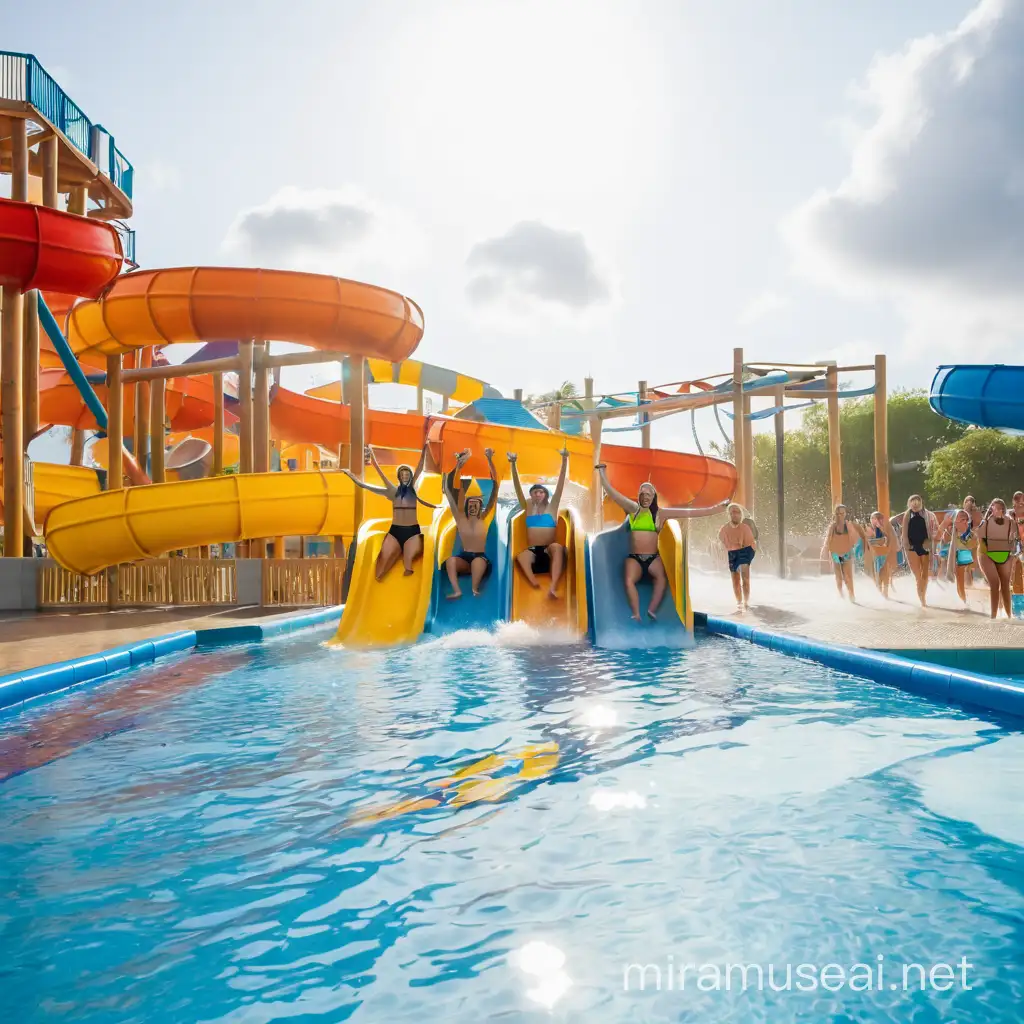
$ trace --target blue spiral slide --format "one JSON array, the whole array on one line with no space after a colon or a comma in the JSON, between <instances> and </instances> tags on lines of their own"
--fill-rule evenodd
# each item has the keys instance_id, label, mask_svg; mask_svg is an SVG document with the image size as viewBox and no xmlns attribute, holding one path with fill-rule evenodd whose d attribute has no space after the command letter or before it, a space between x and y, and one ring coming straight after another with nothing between
<instances>
[{"instance_id":1,"label":"blue spiral slide","mask_svg":"<svg viewBox=\"0 0 1024 1024\"><path fill-rule=\"evenodd\" d=\"M930 388L929 403L935 412L949 419L966 424L1011 431L1024 431L1024 366L994 364L990 365L945 365L938 367Z\"/></svg>"}]
</instances>

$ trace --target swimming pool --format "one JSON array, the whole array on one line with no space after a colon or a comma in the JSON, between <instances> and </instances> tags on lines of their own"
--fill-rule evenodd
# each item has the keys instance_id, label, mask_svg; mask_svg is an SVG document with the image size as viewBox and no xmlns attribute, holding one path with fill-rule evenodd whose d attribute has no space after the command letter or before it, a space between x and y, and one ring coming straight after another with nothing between
<instances>
[{"instance_id":1,"label":"swimming pool","mask_svg":"<svg viewBox=\"0 0 1024 1024\"><path fill-rule=\"evenodd\" d=\"M1024 989L1018 966L1024 953L1024 738L1001 723L726 638L706 637L686 652L607 652L580 646L528 646L530 636L515 629L497 638L465 633L388 653L324 649L324 632L168 662L0 721L0 998L17 1021L526 1020L646 1021L991 1021L1016 1019ZM903 967L949 965L956 984L948 991L920 990L919 972ZM961 957L971 965L961 986Z\"/></svg>"}]
</instances>

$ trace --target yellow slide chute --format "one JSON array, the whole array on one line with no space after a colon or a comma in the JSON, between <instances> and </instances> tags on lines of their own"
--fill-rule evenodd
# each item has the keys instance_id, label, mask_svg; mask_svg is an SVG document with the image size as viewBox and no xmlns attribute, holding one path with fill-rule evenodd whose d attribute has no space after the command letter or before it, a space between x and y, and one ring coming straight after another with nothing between
<instances>
[{"instance_id":1,"label":"yellow slide chute","mask_svg":"<svg viewBox=\"0 0 1024 1024\"><path fill-rule=\"evenodd\" d=\"M439 529L450 513L446 505L441 505L441 476L429 473L421 478L417 491L423 500L439 506L433 510L417 505L417 515L423 538L423 556L415 563L412 575L405 576L400 558L379 582L375 573L376 561L391 524L391 516L366 520L361 524L357 537L356 553L347 600L333 644L362 648L395 646L413 643L422 633L430 604L434 575L436 544ZM381 502L380 496L366 495Z\"/></svg>"},{"instance_id":2,"label":"yellow slide chute","mask_svg":"<svg viewBox=\"0 0 1024 1024\"><path fill-rule=\"evenodd\" d=\"M169 550L218 543L236 542L286 535L309 536L351 535L354 528L354 483L345 475L334 472L229 475L194 481L159 484L109 491L56 506L46 520L46 540L49 553L65 568L88 575L113 564L162 555Z\"/></svg>"}]
</instances>

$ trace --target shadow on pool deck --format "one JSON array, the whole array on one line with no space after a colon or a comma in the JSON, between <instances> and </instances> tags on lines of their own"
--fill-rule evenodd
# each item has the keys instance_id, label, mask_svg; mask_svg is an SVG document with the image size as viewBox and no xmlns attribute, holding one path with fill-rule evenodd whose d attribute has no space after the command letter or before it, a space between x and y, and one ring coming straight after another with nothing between
<instances>
[{"instance_id":1,"label":"shadow on pool deck","mask_svg":"<svg viewBox=\"0 0 1024 1024\"><path fill-rule=\"evenodd\" d=\"M245 606L220 609L181 608L129 609L98 612L48 612L13 614L0 617L0 675L59 661L93 654L131 642L181 630L265 623L285 615L293 614L296 609Z\"/></svg>"}]
</instances>

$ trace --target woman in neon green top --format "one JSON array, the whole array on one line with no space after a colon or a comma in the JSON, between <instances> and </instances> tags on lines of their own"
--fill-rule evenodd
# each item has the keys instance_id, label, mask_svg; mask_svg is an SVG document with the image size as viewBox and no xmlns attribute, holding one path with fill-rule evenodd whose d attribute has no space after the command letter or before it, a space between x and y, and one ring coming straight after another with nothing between
<instances>
[{"instance_id":1,"label":"woman in neon green top","mask_svg":"<svg viewBox=\"0 0 1024 1024\"><path fill-rule=\"evenodd\" d=\"M1016 520L1007 515L1006 503L997 497L990 504L986 515L978 529L979 548L982 554L980 562L990 588L991 618L996 619L1001 599L1007 618L1012 618L1012 608L1010 583L1013 569L1013 556L1019 544Z\"/></svg>"},{"instance_id":2,"label":"woman in neon green top","mask_svg":"<svg viewBox=\"0 0 1024 1024\"><path fill-rule=\"evenodd\" d=\"M605 464L598 465L602 485L607 495L627 513L626 524L630 533L630 553L624 561L624 585L633 620L641 621L637 583L648 579L653 586L647 614L653 620L663 599L667 583L667 576L658 552L658 534L664 522L672 517L678 519L707 514L707 510L694 510L678 508L659 508L657 491L652 483L642 483L635 501L625 497L610 484L607 478Z\"/></svg>"}]
</instances>

